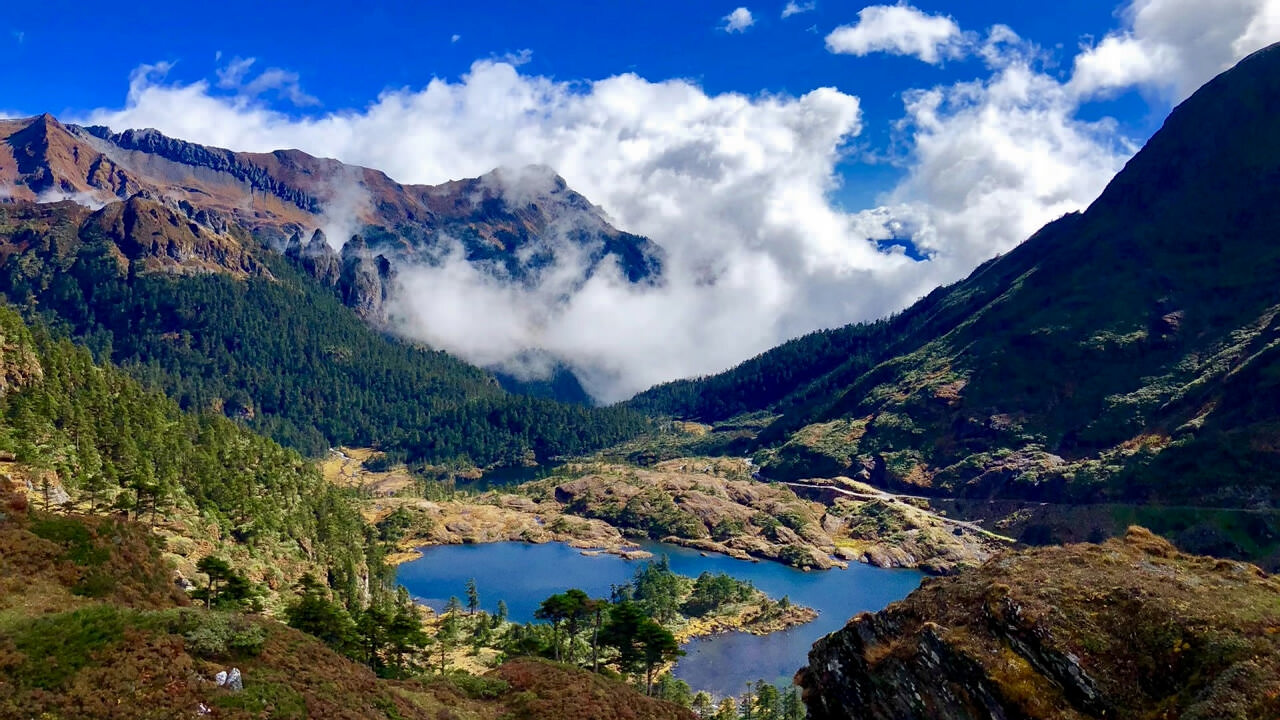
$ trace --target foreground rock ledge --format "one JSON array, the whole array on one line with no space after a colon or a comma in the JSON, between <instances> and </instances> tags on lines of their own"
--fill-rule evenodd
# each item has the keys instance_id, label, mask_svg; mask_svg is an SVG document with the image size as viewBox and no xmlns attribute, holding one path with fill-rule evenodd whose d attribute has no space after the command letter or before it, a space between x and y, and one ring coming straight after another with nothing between
<instances>
[{"instance_id":1,"label":"foreground rock ledge","mask_svg":"<svg viewBox=\"0 0 1280 720\"><path fill-rule=\"evenodd\" d=\"M1131 528L1124 538L1097 545L1074 545L999 555L976 570L948 578L927 580L914 594L878 613L859 615L843 629L817 642L798 677L812 720L932 718L1280 718L1280 581L1249 564L1181 554L1169 543L1141 528Z\"/></svg>"}]
</instances>

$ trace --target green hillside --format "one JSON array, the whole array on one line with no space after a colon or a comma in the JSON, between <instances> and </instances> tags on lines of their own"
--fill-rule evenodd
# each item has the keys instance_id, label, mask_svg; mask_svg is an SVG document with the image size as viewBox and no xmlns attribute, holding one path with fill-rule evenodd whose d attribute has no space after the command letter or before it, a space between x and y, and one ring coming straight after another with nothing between
<instances>
[{"instance_id":1,"label":"green hillside","mask_svg":"<svg viewBox=\"0 0 1280 720\"><path fill-rule=\"evenodd\" d=\"M1053 222L1014 250L983 265L962 282L936 291L893 319L810 335L782 346L719 376L660 386L630 401L633 408L716 422L739 412L765 411L779 416L756 440L766 475L781 479L846 474L886 486L936 494L1076 502L1112 501L1261 508L1280 506L1280 321L1280 123L1280 47L1259 52L1207 85L1173 112L1165 125L1088 210Z\"/></svg>"},{"instance_id":2,"label":"green hillside","mask_svg":"<svg viewBox=\"0 0 1280 720\"><path fill-rule=\"evenodd\" d=\"M47 499L69 497L80 510L102 513L110 510L154 524L181 517L186 535L214 542L235 541L241 564L273 569L261 579L286 586L304 571L322 572L348 602L358 603L368 591L369 568L365 555L364 524L353 501L324 480L317 469L294 452L250 432L230 420L215 415L183 413L175 403L112 367L95 364L88 352L39 328L31 331L12 309L0 307L0 330L5 391L0 396L0 454L8 458L4 473Z\"/></svg>"}]
</instances>

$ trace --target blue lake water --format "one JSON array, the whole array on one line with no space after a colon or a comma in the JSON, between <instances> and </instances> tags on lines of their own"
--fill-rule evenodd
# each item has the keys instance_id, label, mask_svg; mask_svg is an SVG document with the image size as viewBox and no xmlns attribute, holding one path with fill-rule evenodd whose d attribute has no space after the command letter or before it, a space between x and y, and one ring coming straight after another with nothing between
<instances>
[{"instance_id":1,"label":"blue lake water","mask_svg":"<svg viewBox=\"0 0 1280 720\"><path fill-rule=\"evenodd\" d=\"M678 661L674 674L696 690L705 690L720 696L741 694L747 683L760 679L787 684L796 670L806 664L808 651L816 639L838 629L859 612L877 610L905 596L918 586L923 575L910 570L886 570L856 563L846 570L804 572L772 562L751 562L659 543L640 543L643 548L657 555L666 555L674 572L693 577L705 571L723 572L751 583L775 599L788 596L793 602L819 610L816 621L763 637L742 633L730 633L694 640L684 647L687 655ZM484 609L494 612L499 599L506 601L512 621L530 622L539 603L548 596L576 586L595 597L608 597L611 587L629 581L640 561L629 561L613 555L584 556L579 550L560 543L534 544L506 542L489 544L423 547L423 558L399 566L397 579L421 602L440 610L451 596L464 597L465 582L474 577Z\"/></svg>"}]
</instances>

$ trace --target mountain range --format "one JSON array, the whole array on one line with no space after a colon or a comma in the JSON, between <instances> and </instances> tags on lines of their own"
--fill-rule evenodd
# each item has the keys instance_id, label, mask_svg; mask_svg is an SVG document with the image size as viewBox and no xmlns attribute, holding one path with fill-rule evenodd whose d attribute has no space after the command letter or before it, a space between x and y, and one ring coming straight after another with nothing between
<instances>
[{"instance_id":1,"label":"mountain range","mask_svg":"<svg viewBox=\"0 0 1280 720\"><path fill-rule=\"evenodd\" d=\"M1280 502L1274 432L1280 422L1274 373L1279 253L1267 240L1279 228L1275 83L1270 48L1220 77L1185 102L1086 211L1065 216L952 286L940 288L894 317L800 337L720 375L659 385L616 410L716 423L754 414L768 417L757 437L734 448L756 453L768 478L785 479L846 475L887 488L945 496L1086 502L1110 501L1272 509ZM432 186L399 185L382 173L292 151L237 153L171 139L151 130L121 132L63 124L45 115L0 123L0 185L8 188L2 289L14 303L41 311L126 366L163 367L173 390L212 356L243 355L229 327L220 332L223 349L197 348L200 363L173 360L172 336L215 322L195 308L168 307L149 327L103 319L103 274L72 270L96 237L107 241L126 285L166 285L160 294L232 279L230 287L272 287L300 283L329 292L376 329L386 329L388 303L400 268L439 261L459 242L468 260L507 283L531 282L558 252L589 251L588 273L614 261L634 283L660 281L662 252L653 242L612 228L601 211L542 166ZM217 392L178 390L186 405L232 407L254 419L284 413L283 389L228 371ZM54 257L81 282L77 293L45 272ZM586 397L563 372L552 395ZM327 441L371 438L371 433L327 433ZM341 243L331 236L334 227L359 230ZM152 338L143 344L123 339L141 332ZM118 346L92 337L108 330Z\"/></svg>"},{"instance_id":2,"label":"mountain range","mask_svg":"<svg viewBox=\"0 0 1280 720\"><path fill-rule=\"evenodd\" d=\"M265 153L242 153L185 142L148 129L116 133L105 127L63 124L47 114L32 118L0 121L0 185L14 201L44 201L70 198L93 208L142 196L167 206L178 235L201 228L213 235L225 234L229 226L241 229L261 243L310 261L305 266L326 284L337 287L345 302L374 323L387 320L383 300L390 294L389 279L399 265L437 262L457 247L467 259L508 280L530 282L562 252L586 253L584 282L608 257L634 282L655 279L661 272L661 250L648 239L614 229L603 213L546 166L496 170L482 176L434 185L400 185L382 172L288 150ZM347 248L353 235L361 238Z\"/></svg>"},{"instance_id":3,"label":"mountain range","mask_svg":"<svg viewBox=\"0 0 1280 720\"><path fill-rule=\"evenodd\" d=\"M498 377L441 352L402 340L386 331L386 302L399 263L414 262L451 242L463 243L472 262L515 283L538 273L541 249L596 253L598 266L621 247L640 282L661 267L648 241L613 230L588 202L541 169L494 175L435 188L398 186L380 173L291 152L249 156L183 143L149 132L111 134L100 128L65 126L48 116L0 123L0 183L9 195L0 207L0 291L28 317L89 346L99 358L117 363L152 387L163 389L186 409L219 411L310 455L338 445L377 445L404 459L469 467L539 462L624 440L647 427L644 417L624 409L594 409L521 394L585 397L571 377L537 387ZM326 219L322 198L349 177L363 178L342 187L371 201L359 205L356 233L336 250L319 227Z\"/></svg>"}]
</instances>

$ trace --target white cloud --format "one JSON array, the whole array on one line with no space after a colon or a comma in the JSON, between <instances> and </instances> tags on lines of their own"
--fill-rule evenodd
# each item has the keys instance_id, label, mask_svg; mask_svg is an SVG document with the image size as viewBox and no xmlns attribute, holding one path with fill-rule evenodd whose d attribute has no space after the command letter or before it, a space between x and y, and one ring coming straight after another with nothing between
<instances>
[{"instance_id":1,"label":"white cloud","mask_svg":"<svg viewBox=\"0 0 1280 720\"><path fill-rule=\"evenodd\" d=\"M789 0L784 7L781 13L781 17L785 19L794 15L806 13L814 10L816 6L815 1L803 2L798 3L794 0Z\"/></svg>"},{"instance_id":2,"label":"white cloud","mask_svg":"<svg viewBox=\"0 0 1280 720\"><path fill-rule=\"evenodd\" d=\"M824 87L798 97L707 93L687 80L651 81L629 74L588 82L564 82L529 74L501 59L480 60L458 81L436 79L423 88L388 90L366 108L294 119L238 97L219 96L205 83L167 84L164 64L135 71L124 109L98 111L87 120L120 128L150 126L190 140L255 152L290 147L384 170L401 182L430 183L482 174L497 166L548 165L609 214L617 227L653 238L667 251L664 278L658 287L631 286L609 267L584 282L583 259L566 246L536 284L510 285L451 254L438 266L407 269L394 309L406 332L481 363L520 365L533 349L563 356L603 400L618 399L658 381L717 371L802 332L883 315L962 275L1064 213L1087 206L1136 148L1110 121L1082 122L1078 81L1062 82L1041 68L1044 53L1001 25L982 38L959 30L945 32L986 63L988 78L904 92L905 116L895 128L907 174L878 207L850 213L832 203L839 165L863 126L858 98ZM929 259L918 263L877 243L908 236ZM1237 37L1267 33L1266 14L1254 14ZM908 48L929 55L923 43Z\"/></svg>"},{"instance_id":3,"label":"white cloud","mask_svg":"<svg viewBox=\"0 0 1280 720\"><path fill-rule=\"evenodd\" d=\"M36 196L36 202L47 203L70 200L80 205L95 211L102 208L106 203L94 192L77 192L73 193L50 188L43 191ZM5 192L5 188L0 188L0 192Z\"/></svg>"},{"instance_id":4,"label":"white cloud","mask_svg":"<svg viewBox=\"0 0 1280 720\"><path fill-rule=\"evenodd\" d=\"M223 67L217 69L218 87L226 89L237 89L242 85L245 76L256 61L255 57L245 58L236 57ZM220 59L220 51L215 58Z\"/></svg>"},{"instance_id":5,"label":"white cloud","mask_svg":"<svg viewBox=\"0 0 1280 720\"><path fill-rule=\"evenodd\" d=\"M1159 95L1166 101L1179 102L1201 85L1245 56L1280 39L1280 0L1133 0L1120 12L1126 26L1076 56L1070 88L1082 98L1105 96L1135 87Z\"/></svg>"},{"instance_id":6,"label":"white cloud","mask_svg":"<svg viewBox=\"0 0 1280 720\"><path fill-rule=\"evenodd\" d=\"M456 43L461 39L461 35L456 33L451 35L450 42L452 43Z\"/></svg>"},{"instance_id":7,"label":"white cloud","mask_svg":"<svg viewBox=\"0 0 1280 720\"><path fill-rule=\"evenodd\" d=\"M743 32L750 27L755 24L755 20L750 10L745 7L738 7L722 19L723 24L722 27L725 32L730 33L739 33Z\"/></svg>"},{"instance_id":8,"label":"white cloud","mask_svg":"<svg viewBox=\"0 0 1280 720\"><path fill-rule=\"evenodd\" d=\"M252 79L247 79L257 59L235 57L226 66L217 69L218 87L232 90L245 99L255 99L268 92L274 91L278 96L300 107L318 105L320 100L302 91L298 73L274 67L268 68Z\"/></svg>"},{"instance_id":9,"label":"white cloud","mask_svg":"<svg viewBox=\"0 0 1280 720\"><path fill-rule=\"evenodd\" d=\"M1071 93L1054 78L1037 71L1026 61L1015 61L1001 68L988 80L909 92L906 96L907 115L899 128L910 135L911 155L908 176L890 195L891 217L916 228L916 244L925 251L945 253L944 260L968 262L990 252L1007 250L1047 222L1090 203L1137 148L1118 134L1113 121L1090 123L1076 119L1077 104Z\"/></svg>"},{"instance_id":10,"label":"white cloud","mask_svg":"<svg viewBox=\"0 0 1280 720\"><path fill-rule=\"evenodd\" d=\"M908 4L868 6L858 12L859 19L856 24L838 27L826 36L826 47L833 53L863 56L875 52L913 56L927 63L938 64L944 59L959 57L964 54L963 32L951 17L927 14L909 5Z\"/></svg>"}]
</instances>

